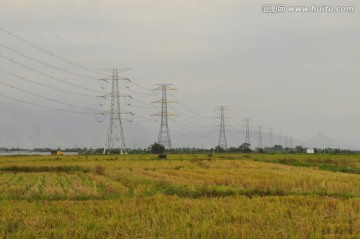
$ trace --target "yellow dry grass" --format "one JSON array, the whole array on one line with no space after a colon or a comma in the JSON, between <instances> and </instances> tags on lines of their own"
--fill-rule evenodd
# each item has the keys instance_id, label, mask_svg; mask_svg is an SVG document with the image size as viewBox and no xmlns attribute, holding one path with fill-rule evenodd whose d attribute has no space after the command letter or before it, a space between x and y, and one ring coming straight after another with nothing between
<instances>
[{"instance_id":1,"label":"yellow dry grass","mask_svg":"<svg viewBox=\"0 0 360 239\"><path fill-rule=\"evenodd\" d=\"M211 157L204 155L170 155L169 160L157 160L155 155L97 156L60 157L48 156L16 157L0 157L0 238L360 238L360 175L355 173L345 173L329 171L327 165L332 170L337 166L349 165L356 170L360 161L360 156L326 156L242 155L218 155ZM304 163L303 168L285 165L294 161ZM310 168L306 163L311 163Z\"/></svg>"}]
</instances>

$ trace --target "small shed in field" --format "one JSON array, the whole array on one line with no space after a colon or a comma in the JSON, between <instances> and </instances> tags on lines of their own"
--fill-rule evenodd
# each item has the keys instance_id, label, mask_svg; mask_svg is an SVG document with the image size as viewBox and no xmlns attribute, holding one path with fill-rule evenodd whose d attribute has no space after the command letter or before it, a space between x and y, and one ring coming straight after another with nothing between
<instances>
[{"instance_id":1,"label":"small shed in field","mask_svg":"<svg viewBox=\"0 0 360 239\"><path fill-rule=\"evenodd\" d=\"M307 154L314 154L315 152L316 151L312 148L310 149L306 149Z\"/></svg>"}]
</instances>

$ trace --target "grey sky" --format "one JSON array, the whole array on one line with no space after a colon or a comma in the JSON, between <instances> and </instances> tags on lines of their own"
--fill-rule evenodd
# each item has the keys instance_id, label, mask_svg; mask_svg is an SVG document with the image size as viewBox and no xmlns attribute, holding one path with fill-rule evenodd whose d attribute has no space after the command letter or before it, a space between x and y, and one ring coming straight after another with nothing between
<instances>
[{"instance_id":1,"label":"grey sky","mask_svg":"<svg viewBox=\"0 0 360 239\"><path fill-rule=\"evenodd\" d=\"M360 133L358 104L360 50L360 3L356 1L285 1L289 5L310 5L355 6L355 13L289 13L269 14L261 13L261 5L273 2L232 0L214 1L157 1L59 1L14 1L0 0L1 26L19 36L51 52L92 69L119 67L132 67L122 75L147 88L155 88L157 83L172 83L179 90L173 93L177 100L201 115L214 116L218 113L214 109L219 105L228 105L231 118L227 122L233 127L228 129L233 137L232 145L240 145L244 136L235 130L243 127L242 119L251 116L253 126L262 125L267 129L272 126L274 133L281 132L300 140L305 140L321 132L343 143L360 145ZM75 144L87 146L101 146L105 138L106 123L98 124L93 116L88 117L39 109L1 98L0 131L0 145L11 146L20 142L24 147L49 146L71 146ZM213 126L218 124L216 119L200 119L178 103L174 109L187 115L175 119L186 131L170 122L174 146L193 144L200 146L217 144L217 128L200 129L188 128L185 125ZM83 106L99 108L95 98L75 96L50 90L27 83L0 72L0 81L24 88L40 95ZM0 31L0 43L18 51L62 68L95 77L100 77L52 58ZM64 80L102 91L96 81L69 75L32 62L0 47L0 54ZM141 138L141 132L147 131L142 147L157 139L158 123L135 122L124 130L131 146ZM1 69L63 89L78 90L25 69L5 59L0 58ZM38 99L0 84L0 94L5 94L32 102L57 107L65 107ZM148 94L123 91L144 102L156 101L157 96L132 84L131 90ZM125 108L147 118L158 110L137 108L133 106ZM180 134L189 135L189 131L202 135L214 133L211 137L187 138ZM151 107L142 103L136 106ZM144 127L137 131L138 124Z\"/></svg>"}]
</instances>

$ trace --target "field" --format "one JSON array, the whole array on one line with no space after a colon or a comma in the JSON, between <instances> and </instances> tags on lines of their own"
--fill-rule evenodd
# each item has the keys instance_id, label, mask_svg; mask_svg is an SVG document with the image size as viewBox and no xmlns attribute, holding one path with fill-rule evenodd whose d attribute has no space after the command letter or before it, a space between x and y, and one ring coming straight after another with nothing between
<instances>
[{"instance_id":1,"label":"field","mask_svg":"<svg viewBox=\"0 0 360 239\"><path fill-rule=\"evenodd\" d=\"M58 156L16 156L0 157L0 238L360 238L360 155L305 155L219 154L213 155L169 155L168 160L159 160L156 155L126 155Z\"/></svg>"}]
</instances>

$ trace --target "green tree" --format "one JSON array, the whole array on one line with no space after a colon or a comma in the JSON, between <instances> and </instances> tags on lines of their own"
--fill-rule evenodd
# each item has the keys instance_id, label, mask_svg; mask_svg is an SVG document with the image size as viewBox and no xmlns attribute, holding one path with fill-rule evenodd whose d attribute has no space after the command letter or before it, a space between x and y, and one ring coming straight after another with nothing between
<instances>
[{"instance_id":1,"label":"green tree","mask_svg":"<svg viewBox=\"0 0 360 239\"><path fill-rule=\"evenodd\" d=\"M273 150L278 151L283 151L283 147L280 145L274 145L273 148Z\"/></svg>"},{"instance_id":2,"label":"green tree","mask_svg":"<svg viewBox=\"0 0 360 239\"><path fill-rule=\"evenodd\" d=\"M251 145L248 143L243 143L243 144L239 146L239 151L243 153L250 153L251 151Z\"/></svg>"},{"instance_id":3,"label":"green tree","mask_svg":"<svg viewBox=\"0 0 360 239\"><path fill-rule=\"evenodd\" d=\"M296 146L295 148L295 152L299 154L305 153L304 152L304 148L300 146Z\"/></svg>"},{"instance_id":4,"label":"green tree","mask_svg":"<svg viewBox=\"0 0 360 239\"><path fill-rule=\"evenodd\" d=\"M155 142L155 143L150 146L151 150L151 153L154 154L161 154L165 152L165 147L162 145Z\"/></svg>"},{"instance_id":5,"label":"green tree","mask_svg":"<svg viewBox=\"0 0 360 239\"><path fill-rule=\"evenodd\" d=\"M226 150L224 148L220 146L216 146L215 151L219 153L223 152Z\"/></svg>"}]
</instances>

